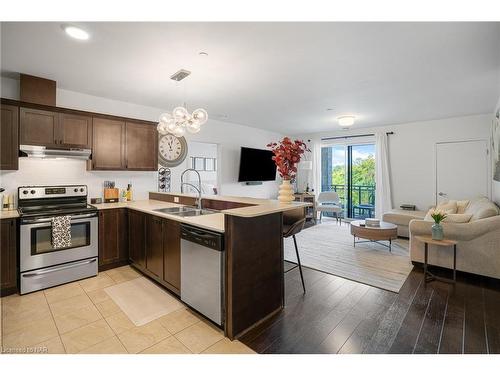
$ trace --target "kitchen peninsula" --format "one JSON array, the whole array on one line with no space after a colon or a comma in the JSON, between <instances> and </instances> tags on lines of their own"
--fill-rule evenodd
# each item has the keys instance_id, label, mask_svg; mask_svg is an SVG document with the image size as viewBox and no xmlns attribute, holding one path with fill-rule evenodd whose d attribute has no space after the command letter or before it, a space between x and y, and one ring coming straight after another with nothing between
<instances>
[{"instance_id":1,"label":"kitchen peninsula","mask_svg":"<svg viewBox=\"0 0 500 375\"><path fill-rule=\"evenodd\" d=\"M183 205L194 206L198 198L187 194L161 193L151 192L148 200L120 203L107 203L94 205L99 209L99 253L100 271L130 262L136 268L178 295L180 294L180 224L184 224L223 234L224 250L223 262L224 276L222 289L225 308L225 319L223 325L226 336L233 340L281 310L284 305L284 286L283 241L282 236L283 224L304 216L304 209L309 204L301 202L286 204L273 200L249 198L211 196L202 198L202 208L218 211L210 214L195 216L183 216L157 211ZM113 237L116 241L110 241L108 237Z\"/></svg>"}]
</instances>

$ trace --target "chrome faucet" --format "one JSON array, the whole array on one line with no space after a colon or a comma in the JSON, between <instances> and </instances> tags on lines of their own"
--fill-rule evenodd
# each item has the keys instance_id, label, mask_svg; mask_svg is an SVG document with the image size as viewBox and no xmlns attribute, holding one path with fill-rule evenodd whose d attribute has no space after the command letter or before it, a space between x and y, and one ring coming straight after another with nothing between
<instances>
[{"instance_id":1,"label":"chrome faucet","mask_svg":"<svg viewBox=\"0 0 500 375\"><path fill-rule=\"evenodd\" d=\"M198 209L202 210L202 204L201 181L201 177L198 171L194 169L190 168L189 168L185 170L184 170L181 175L181 193L184 193L184 185L190 186L198 192L198 196L197 203ZM188 172L189 172L191 171L195 172L198 178L198 187L190 183L186 182L184 182L184 175Z\"/></svg>"}]
</instances>

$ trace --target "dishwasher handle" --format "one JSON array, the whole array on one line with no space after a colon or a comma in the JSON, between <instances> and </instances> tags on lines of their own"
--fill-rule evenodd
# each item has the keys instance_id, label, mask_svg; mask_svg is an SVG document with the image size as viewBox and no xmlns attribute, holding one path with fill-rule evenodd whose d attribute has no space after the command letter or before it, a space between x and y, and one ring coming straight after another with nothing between
<instances>
[{"instance_id":1,"label":"dishwasher handle","mask_svg":"<svg viewBox=\"0 0 500 375\"><path fill-rule=\"evenodd\" d=\"M214 250L220 251L224 251L223 244L223 237L221 234L186 225L181 225L180 236L182 240L196 243L202 246L210 248Z\"/></svg>"}]
</instances>

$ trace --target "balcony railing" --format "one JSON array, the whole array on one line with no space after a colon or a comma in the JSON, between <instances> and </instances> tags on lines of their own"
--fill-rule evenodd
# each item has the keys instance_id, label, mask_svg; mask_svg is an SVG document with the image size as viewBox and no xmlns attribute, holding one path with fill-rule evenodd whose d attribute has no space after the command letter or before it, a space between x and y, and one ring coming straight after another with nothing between
<instances>
[{"instance_id":1,"label":"balcony railing","mask_svg":"<svg viewBox=\"0 0 500 375\"><path fill-rule=\"evenodd\" d=\"M351 185L352 213L350 216L357 219L362 219L368 217L374 217L375 199L375 185ZM330 191L334 191L338 193L341 202L346 211L347 209L347 185L335 184L330 186ZM349 213L344 212L344 216Z\"/></svg>"}]
</instances>

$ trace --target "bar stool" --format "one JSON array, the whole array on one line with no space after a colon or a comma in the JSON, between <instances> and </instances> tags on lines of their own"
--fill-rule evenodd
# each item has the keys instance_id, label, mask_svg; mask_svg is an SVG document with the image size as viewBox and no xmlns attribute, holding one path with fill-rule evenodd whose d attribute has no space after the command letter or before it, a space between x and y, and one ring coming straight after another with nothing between
<instances>
[{"instance_id":1,"label":"bar stool","mask_svg":"<svg viewBox=\"0 0 500 375\"><path fill-rule=\"evenodd\" d=\"M302 285L304 293L306 292L301 263L297 243L295 235L296 236L303 228L306 220L304 216L302 218L290 223L285 222L288 217L284 216L283 233L283 237L286 238L292 237L294 242L295 250L297 258L297 264L293 267L284 272L286 273L298 267L299 269Z\"/></svg>"}]
</instances>

